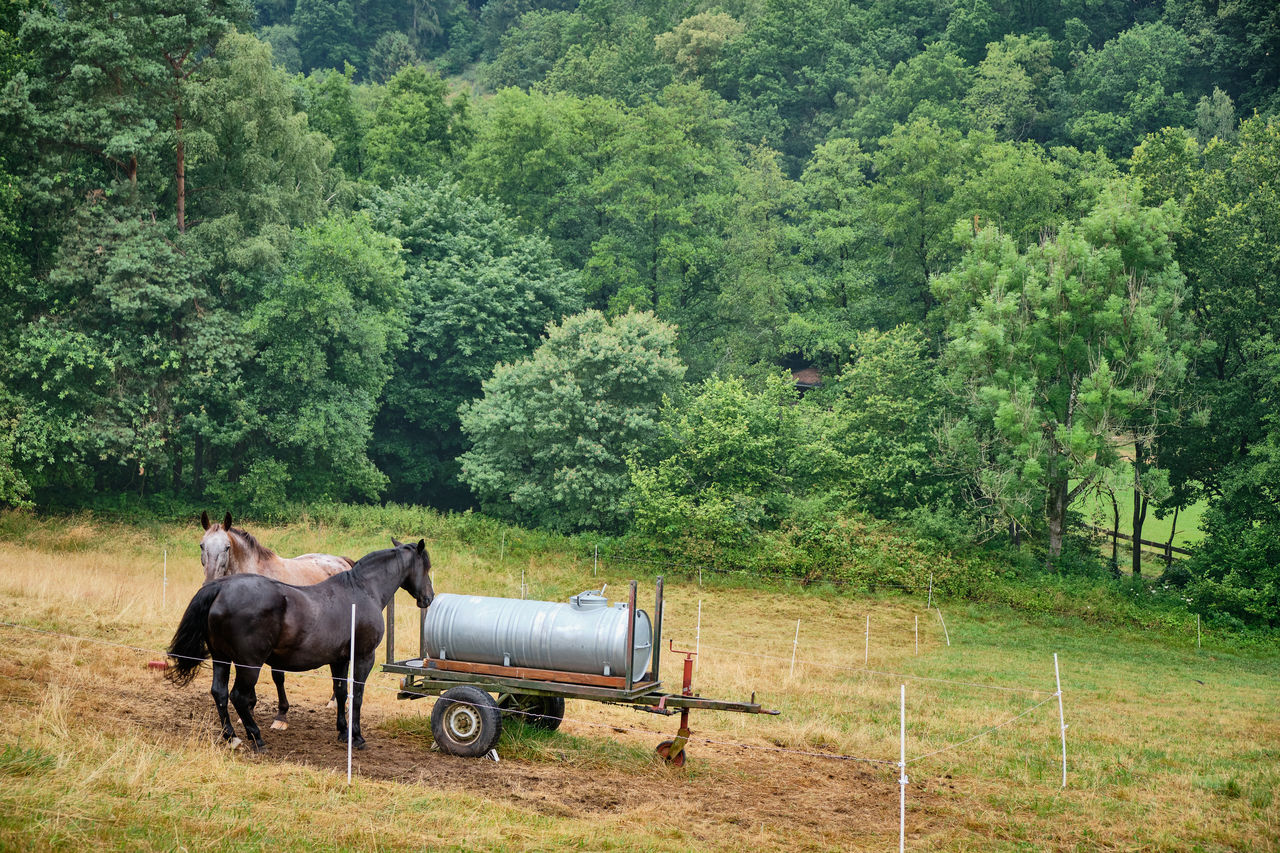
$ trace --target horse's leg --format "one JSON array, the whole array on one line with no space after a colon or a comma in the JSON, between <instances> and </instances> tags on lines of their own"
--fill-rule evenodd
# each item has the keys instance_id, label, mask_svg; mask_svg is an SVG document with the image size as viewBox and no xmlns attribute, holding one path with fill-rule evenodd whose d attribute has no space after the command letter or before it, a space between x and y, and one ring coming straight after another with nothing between
<instances>
[{"instance_id":1,"label":"horse's leg","mask_svg":"<svg viewBox=\"0 0 1280 853\"><path fill-rule=\"evenodd\" d=\"M255 686L260 672L260 667L237 665L235 682L232 688L230 698L240 717L248 738L255 751L260 751L265 748L260 729L253 716L253 709L256 702Z\"/></svg>"},{"instance_id":2,"label":"horse's leg","mask_svg":"<svg viewBox=\"0 0 1280 853\"><path fill-rule=\"evenodd\" d=\"M222 724L222 738L233 746L238 744L231 722L228 709L228 688L231 667L230 663L215 660L212 665L213 669L213 675L211 693Z\"/></svg>"},{"instance_id":3,"label":"horse's leg","mask_svg":"<svg viewBox=\"0 0 1280 853\"><path fill-rule=\"evenodd\" d=\"M333 693L337 711L337 728L339 739L345 742L348 727L346 710L347 688L345 673L347 669L347 664L344 660L330 664L333 683Z\"/></svg>"},{"instance_id":4,"label":"horse's leg","mask_svg":"<svg viewBox=\"0 0 1280 853\"><path fill-rule=\"evenodd\" d=\"M374 666L375 654L371 652L356 658L354 666L354 683L352 689L352 746L357 749L364 749L366 743L361 732L361 708L365 684Z\"/></svg>"},{"instance_id":5,"label":"horse's leg","mask_svg":"<svg viewBox=\"0 0 1280 853\"><path fill-rule=\"evenodd\" d=\"M276 687L278 696L278 711L270 727L273 730L286 730L288 726L286 716L290 706L287 699L284 684L285 676L284 672L278 669L272 668L272 677Z\"/></svg>"}]
</instances>

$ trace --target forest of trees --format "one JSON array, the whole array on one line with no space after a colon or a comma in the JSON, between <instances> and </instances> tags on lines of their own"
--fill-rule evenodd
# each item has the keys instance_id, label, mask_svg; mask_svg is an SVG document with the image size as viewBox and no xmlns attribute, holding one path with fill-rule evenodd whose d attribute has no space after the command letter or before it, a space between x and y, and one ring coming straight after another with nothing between
<instances>
[{"instance_id":1,"label":"forest of trees","mask_svg":"<svg viewBox=\"0 0 1280 853\"><path fill-rule=\"evenodd\" d=\"M817 541L845 519L874 516L935 536L1032 550L1053 570L1092 551L1080 537L1080 506L1097 494L1133 493L1133 532L1152 514L1203 504L1206 539L1175 578L1195 607L1249 623L1280 626L1280 8L1270 0L729 0L723 3L603 0L11 0L0 14L0 506L80 506L107 496L165 497L264 513L307 502L384 500L481 511L526 525L638 535L692 552Z\"/></svg>"}]
</instances>

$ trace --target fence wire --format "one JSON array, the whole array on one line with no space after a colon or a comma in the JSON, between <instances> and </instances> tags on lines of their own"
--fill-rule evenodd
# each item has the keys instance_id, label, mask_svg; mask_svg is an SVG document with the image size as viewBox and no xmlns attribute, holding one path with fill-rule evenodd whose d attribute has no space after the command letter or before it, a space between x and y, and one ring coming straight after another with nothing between
<instances>
[{"instance_id":1,"label":"fence wire","mask_svg":"<svg viewBox=\"0 0 1280 853\"><path fill-rule=\"evenodd\" d=\"M699 736L691 736L688 741L746 750L797 755L828 760L856 762L879 765L899 766L900 761L863 757L837 753L829 753L727 741ZM128 650L149 655L160 655L181 660L198 660L202 665L216 663L241 666L232 662L182 656L151 648L48 630L1 620L0 626L46 636ZM935 755L950 751L977 740L1024 717L1056 698L1059 694L1053 693L1049 697L1012 718L982 731L964 740L908 760L909 764L918 762ZM590 727L666 738L666 733L643 728L577 720L576 723ZM389 687L352 679L352 685L357 684L364 688L399 693L399 687ZM310 671L288 671L290 675L332 682L333 678ZM505 714L524 716L543 716L536 712L527 712L516 709L502 709ZM246 668L259 670L270 667L263 665L242 665ZM451 699L459 704L472 704ZM10 677L16 681L26 680Z\"/></svg>"}]
</instances>

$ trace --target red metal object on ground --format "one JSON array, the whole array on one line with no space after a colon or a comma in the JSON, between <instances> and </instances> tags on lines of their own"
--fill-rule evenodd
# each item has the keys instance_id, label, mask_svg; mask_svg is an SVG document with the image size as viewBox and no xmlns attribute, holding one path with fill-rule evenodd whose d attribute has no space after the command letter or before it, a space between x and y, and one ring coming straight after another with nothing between
<instances>
[{"instance_id":1,"label":"red metal object on ground","mask_svg":"<svg viewBox=\"0 0 1280 853\"><path fill-rule=\"evenodd\" d=\"M691 734L688 723L689 715L689 708L684 706L681 710L681 722L675 739L662 741L655 750L666 761L677 767L684 767L686 757L684 749ZM693 696L692 687L692 676L696 652L674 649L673 640L669 644L669 649L672 653L685 655L681 696Z\"/></svg>"}]
</instances>

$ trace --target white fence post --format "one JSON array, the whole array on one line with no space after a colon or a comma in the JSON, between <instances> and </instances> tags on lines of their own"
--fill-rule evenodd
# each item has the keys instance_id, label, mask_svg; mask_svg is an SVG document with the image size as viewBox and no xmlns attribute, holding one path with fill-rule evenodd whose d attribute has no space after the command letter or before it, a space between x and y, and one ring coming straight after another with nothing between
<instances>
[{"instance_id":1,"label":"white fence post","mask_svg":"<svg viewBox=\"0 0 1280 853\"><path fill-rule=\"evenodd\" d=\"M866 625L864 651L864 669L869 665L869 612L866 616Z\"/></svg>"},{"instance_id":2,"label":"white fence post","mask_svg":"<svg viewBox=\"0 0 1280 853\"><path fill-rule=\"evenodd\" d=\"M700 657L700 635L702 604L702 600L699 600L698 604L696 632L695 639L695 652L694 669L697 670Z\"/></svg>"},{"instance_id":3,"label":"white fence post","mask_svg":"<svg viewBox=\"0 0 1280 853\"><path fill-rule=\"evenodd\" d=\"M949 635L940 608L935 608L935 610L938 614L941 623L944 630L944 636L948 647L950 646Z\"/></svg>"},{"instance_id":4,"label":"white fence post","mask_svg":"<svg viewBox=\"0 0 1280 853\"><path fill-rule=\"evenodd\" d=\"M899 764L900 772L899 782L900 786L900 838L899 849L900 853L904 853L905 849L905 792L908 779L906 772L905 749L905 683L900 688L900 760Z\"/></svg>"},{"instance_id":5,"label":"white fence post","mask_svg":"<svg viewBox=\"0 0 1280 853\"><path fill-rule=\"evenodd\" d=\"M163 554L163 570L162 593L162 610L167 607L167 549L164 549Z\"/></svg>"},{"instance_id":6,"label":"white fence post","mask_svg":"<svg viewBox=\"0 0 1280 853\"><path fill-rule=\"evenodd\" d=\"M919 656L918 655L919 650L918 631L918 613L915 616L915 627L914 631L915 647L915 655Z\"/></svg>"},{"instance_id":7,"label":"white fence post","mask_svg":"<svg viewBox=\"0 0 1280 853\"><path fill-rule=\"evenodd\" d=\"M351 609L351 625L349 655L348 690L348 706L347 775L347 785L351 785L353 714L354 702L353 695L354 655L356 606L353 602Z\"/></svg>"},{"instance_id":8,"label":"white fence post","mask_svg":"<svg viewBox=\"0 0 1280 853\"><path fill-rule=\"evenodd\" d=\"M790 674L793 678L796 657L796 653L798 648L798 637L800 626L800 619L797 619L795 635L795 639L793 643L793 655L791 663L791 669Z\"/></svg>"},{"instance_id":9,"label":"white fence post","mask_svg":"<svg viewBox=\"0 0 1280 853\"><path fill-rule=\"evenodd\" d=\"M1062 787L1066 788L1066 735L1067 725L1064 718L1062 691L1059 670L1057 653L1054 653L1055 679L1057 687L1057 694L1060 716L1060 726L1062 746Z\"/></svg>"}]
</instances>

